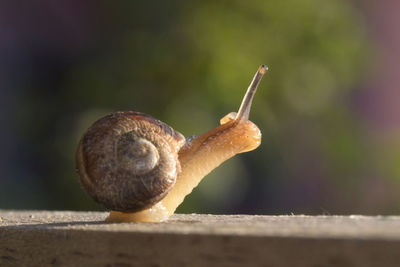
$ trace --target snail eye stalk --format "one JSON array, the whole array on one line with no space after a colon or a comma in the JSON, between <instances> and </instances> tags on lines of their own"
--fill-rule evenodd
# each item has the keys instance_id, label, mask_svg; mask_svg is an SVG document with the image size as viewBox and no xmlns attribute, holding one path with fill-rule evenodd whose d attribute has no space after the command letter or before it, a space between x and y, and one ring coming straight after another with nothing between
<instances>
[{"instance_id":1,"label":"snail eye stalk","mask_svg":"<svg viewBox=\"0 0 400 267\"><path fill-rule=\"evenodd\" d=\"M255 75L252 81L249 86L247 91L243 99L240 107L236 117L235 119L238 120L248 120L252 103L255 94L262 78L264 74L268 71L268 67L265 65L261 65Z\"/></svg>"}]
</instances>

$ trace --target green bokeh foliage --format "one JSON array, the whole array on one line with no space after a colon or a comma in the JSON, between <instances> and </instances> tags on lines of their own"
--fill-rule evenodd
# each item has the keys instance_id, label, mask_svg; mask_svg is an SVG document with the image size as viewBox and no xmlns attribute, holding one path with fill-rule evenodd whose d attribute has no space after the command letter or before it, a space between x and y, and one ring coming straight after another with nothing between
<instances>
[{"instance_id":1,"label":"green bokeh foliage","mask_svg":"<svg viewBox=\"0 0 400 267\"><path fill-rule=\"evenodd\" d=\"M61 178L52 184L58 196L52 203L54 208L93 209L97 207L79 187L74 170L74 154L79 137L93 121L109 112L119 110L134 110L148 113L171 125L186 136L201 133L216 126L221 117L239 107L241 99L259 64L266 64L271 68L262 82L254 102L251 118L263 132L263 143L256 151L238 156L207 177L180 208L180 212L217 212L280 213L299 212L320 213L322 207L333 212L344 213L361 207L360 203L350 201L355 191L368 171L368 153L361 127L353 116L348 102L353 91L365 70L367 49L361 20L348 1L336 0L238 1L209 1L160 1L146 2L128 1L99 3L99 20L90 39L89 52L65 74L61 95L69 109L68 114L60 114L55 138L51 141L56 154L52 176Z\"/></svg>"}]
</instances>

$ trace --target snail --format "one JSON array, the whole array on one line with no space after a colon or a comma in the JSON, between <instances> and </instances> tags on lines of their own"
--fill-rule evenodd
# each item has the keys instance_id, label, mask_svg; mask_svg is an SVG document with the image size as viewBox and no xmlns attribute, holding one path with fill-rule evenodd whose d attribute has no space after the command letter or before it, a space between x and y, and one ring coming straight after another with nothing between
<instances>
[{"instance_id":1,"label":"snail","mask_svg":"<svg viewBox=\"0 0 400 267\"><path fill-rule=\"evenodd\" d=\"M94 200L111 211L106 221L111 222L159 222L167 220L174 213L176 209L206 175L226 160L239 153L247 152L255 149L261 144L261 133L258 127L248 119L253 98L263 75L268 71L267 66L261 65L256 73L243 99L238 112L231 112L220 120L220 125L204 134L187 138L166 124L146 114L132 111L115 112L98 120L88 129L80 140L76 154L76 166L81 185Z\"/></svg>"}]
</instances>

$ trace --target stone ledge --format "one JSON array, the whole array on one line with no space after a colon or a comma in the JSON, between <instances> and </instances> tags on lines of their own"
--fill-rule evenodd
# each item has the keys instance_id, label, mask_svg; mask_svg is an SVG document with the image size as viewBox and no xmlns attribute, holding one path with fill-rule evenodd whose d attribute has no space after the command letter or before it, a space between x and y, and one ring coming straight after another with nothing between
<instances>
[{"instance_id":1,"label":"stone ledge","mask_svg":"<svg viewBox=\"0 0 400 267\"><path fill-rule=\"evenodd\" d=\"M400 217L396 216L377 217L359 216L272 216L176 214L166 223L133 223L115 224L103 223L106 212L34 211L0 211L0 266L74 266L78 265L84 266L263 266L400 266Z\"/></svg>"}]
</instances>

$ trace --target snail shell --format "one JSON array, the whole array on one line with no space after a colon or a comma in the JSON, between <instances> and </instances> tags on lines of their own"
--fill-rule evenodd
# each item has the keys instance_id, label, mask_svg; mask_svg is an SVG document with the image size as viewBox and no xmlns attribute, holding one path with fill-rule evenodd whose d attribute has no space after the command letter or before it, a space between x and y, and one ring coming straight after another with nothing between
<instances>
[{"instance_id":1,"label":"snail shell","mask_svg":"<svg viewBox=\"0 0 400 267\"><path fill-rule=\"evenodd\" d=\"M94 123L83 136L79 144L77 152L77 168L82 185L95 201L112 210L128 212L139 211L150 207L162 199L175 184L177 176L181 169L178 157L178 152L185 143L185 137L166 124L146 114L132 111L118 112L105 116Z\"/></svg>"}]
</instances>

